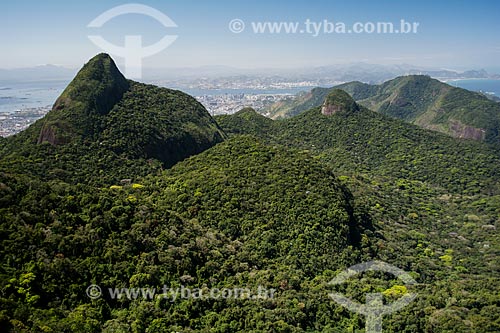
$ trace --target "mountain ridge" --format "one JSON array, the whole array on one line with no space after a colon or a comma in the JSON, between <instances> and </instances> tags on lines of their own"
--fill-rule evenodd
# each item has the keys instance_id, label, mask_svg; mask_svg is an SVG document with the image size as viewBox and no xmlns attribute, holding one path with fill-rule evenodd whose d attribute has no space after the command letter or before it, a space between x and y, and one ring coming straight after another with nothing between
<instances>
[{"instance_id":1,"label":"mountain ridge","mask_svg":"<svg viewBox=\"0 0 500 333\"><path fill-rule=\"evenodd\" d=\"M103 89L105 102L95 103L102 83L92 86L82 105L69 100L68 104L81 121L66 117L66 104L52 113L53 120L68 121L68 142L37 142L43 120L19 134L0 141L0 327L7 332L73 332L78 333L119 332L362 332L365 321L328 297L333 290L363 305L369 292L379 294L388 305L408 293L418 293L418 299L384 320L384 330L391 332L496 332L500 331L498 233L500 206L500 160L485 142L461 140L368 110L343 90L330 90L318 105L289 119L271 120L249 108L213 119L195 99L179 91L128 81L128 87L116 101L112 89ZM351 265L380 260L402 269L419 282L417 286L402 285L400 278L369 272L340 286L331 286L332 279ZM180 291L236 290L245 292L235 297L169 297ZM171 291L149 297L113 297L110 290L166 290ZM88 288L104 291L97 300ZM262 289L274 291L270 297L260 297ZM359 86L357 93L366 95L365 87Z\"/></svg>"},{"instance_id":2,"label":"mountain ridge","mask_svg":"<svg viewBox=\"0 0 500 333\"><path fill-rule=\"evenodd\" d=\"M51 111L24 131L6 139L0 155L9 156L20 163L27 163L23 156L47 155L44 160L48 169L53 169L58 163L49 159L72 154L82 164L94 169L97 174L111 168L123 168L123 177L127 179L125 165L134 164L145 171L151 163L147 160L155 160L164 166L169 167L181 160L204 150L223 140L226 136L204 107L194 98L180 91L157 87L128 80L122 75L109 55L99 54L88 61L82 68L56 101ZM70 174L77 174L77 165L68 164L60 166L57 170L66 170ZM23 153L15 154L22 149ZM47 169L44 174L50 173Z\"/></svg>"},{"instance_id":3,"label":"mountain ridge","mask_svg":"<svg viewBox=\"0 0 500 333\"><path fill-rule=\"evenodd\" d=\"M357 81L342 84L331 88L314 88L310 93L299 95L296 99L286 103L277 104L268 108L262 112L273 118L287 118L298 114L312 107L319 106L329 92L333 89L341 89L347 92L360 104L374 111L415 124L421 127L437 131L459 138L479 140L495 144L500 144L500 104L490 100L481 94L448 85L427 76L417 75L411 75L396 78L385 82L379 85L371 85Z\"/></svg>"},{"instance_id":4,"label":"mountain ridge","mask_svg":"<svg viewBox=\"0 0 500 333\"><path fill-rule=\"evenodd\" d=\"M99 130L100 116L105 116L122 97L125 92L130 88L130 84L120 72L109 55L101 53L87 62L57 99L52 109L43 119L43 123L37 143L49 142L54 145L67 143L71 136L79 135L85 138L94 136Z\"/></svg>"},{"instance_id":5,"label":"mountain ridge","mask_svg":"<svg viewBox=\"0 0 500 333\"><path fill-rule=\"evenodd\" d=\"M437 186L443 186L453 191L486 190L478 188L478 184L486 185L485 180L489 179L487 187L498 191L500 184L489 177L494 173L500 174L500 160L495 149L484 143L472 140L460 140L435 131L424 129L419 126L372 111L358 103L342 90L334 89L328 92L344 99L343 104L356 106L341 112L322 112L329 95L321 106L314 107L291 118L275 120L267 126L270 130L260 136L272 144L280 144L290 147L299 147L306 150L316 152L328 163L333 163L336 169L345 170L356 170L360 172L373 172L386 176L403 173L415 180L429 181ZM250 131L246 134L259 135L244 119L235 120L230 118L241 118L237 112L234 116L215 117L226 133L239 133L233 126L241 126ZM469 170L475 170L477 174L471 174ZM322 149L330 153L322 154ZM439 179L433 179L437 174Z\"/></svg>"}]
</instances>

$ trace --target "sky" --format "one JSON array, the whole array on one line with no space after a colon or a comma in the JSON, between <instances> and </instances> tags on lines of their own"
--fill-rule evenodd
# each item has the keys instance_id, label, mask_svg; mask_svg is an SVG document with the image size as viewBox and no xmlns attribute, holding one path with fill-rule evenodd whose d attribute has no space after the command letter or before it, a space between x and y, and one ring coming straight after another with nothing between
<instances>
[{"instance_id":1,"label":"sky","mask_svg":"<svg viewBox=\"0 0 500 333\"><path fill-rule=\"evenodd\" d=\"M217 66L221 65L242 68L300 68L359 62L382 64L409 64L419 66L462 70L483 68L500 73L500 1L372 1L310 1L234 0L230 1L186 0L137 1L167 15L178 27L165 27L154 18L138 14L127 14L113 18L99 28L87 27L90 22L108 9L133 2L109 0L66 1L52 0L17 0L0 3L0 40L2 47L0 54L0 68L28 67L44 64L55 64L73 68L78 68L94 55L104 51L89 40L88 35L99 35L114 45L124 45L125 35L141 35L143 45L147 46L155 43L166 35L179 36L170 46L156 54L142 59L142 66L150 68ZM324 22L343 23L349 28L356 22L391 22L399 27L401 18L407 22L419 22L417 33L403 34L357 34L321 33L316 36L310 33L255 33L251 22L298 22L300 29L304 31L306 19L317 24ZM245 30L237 34L230 31L229 23L236 18L245 23ZM114 56L118 63L123 63L123 58Z\"/></svg>"}]
</instances>

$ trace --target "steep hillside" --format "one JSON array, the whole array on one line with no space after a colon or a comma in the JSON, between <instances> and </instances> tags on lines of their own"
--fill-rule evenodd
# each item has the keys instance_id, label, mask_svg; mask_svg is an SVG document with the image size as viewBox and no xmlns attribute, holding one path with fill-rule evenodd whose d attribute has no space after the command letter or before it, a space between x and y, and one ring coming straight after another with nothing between
<instances>
[{"instance_id":1,"label":"steep hillside","mask_svg":"<svg viewBox=\"0 0 500 333\"><path fill-rule=\"evenodd\" d=\"M359 100L360 103L375 111L416 124L422 127L442 132L458 138L466 138L478 140L485 140L492 143L498 143L499 139L500 119L500 105L487 99L484 95L459 88L453 87L425 76L409 76L392 80L380 85L377 94L370 97Z\"/></svg>"},{"instance_id":2,"label":"steep hillside","mask_svg":"<svg viewBox=\"0 0 500 333\"><path fill-rule=\"evenodd\" d=\"M498 299L500 266L498 230L500 221L499 159L489 145L480 142L459 140L406 123L371 111L346 99L346 94L334 89L321 105L289 119L275 121L272 133L266 133L262 138L272 145L283 145L293 149L298 149L333 168L338 177L353 193L355 211L364 211L373 223L376 234L366 233L370 240L376 239L375 257L411 271L419 282L418 301L384 321L384 331L395 332L497 332L500 328Z\"/></svg>"},{"instance_id":3,"label":"steep hillside","mask_svg":"<svg viewBox=\"0 0 500 333\"><path fill-rule=\"evenodd\" d=\"M399 77L379 85L370 85L359 82L352 82L340 85L330 89L326 88L315 88L310 93L298 96L295 100L284 102L271 106L262 112L273 118L285 118L294 116L314 107L319 106L327 95L332 89L341 89L347 92L359 103L372 110L391 117L400 119L427 129L438 131L459 138L472 139L497 144L500 140L500 104L490 100L482 94L451 86L426 76L414 75Z\"/></svg>"},{"instance_id":4,"label":"steep hillside","mask_svg":"<svg viewBox=\"0 0 500 333\"><path fill-rule=\"evenodd\" d=\"M330 88L323 88L319 87L312 89L309 93L300 92L295 99L277 102L262 110L262 113L273 119L283 119L292 117L297 115L314 107L321 105L330 92L334 89L340 89L345 91L351 95L356 101L370 97L376 94L378 90L378 86L364 83L358 81L354 81Z\"/></svg>"},{"instance_id":5,"label":"steep hillside","mask_svg":"<svg viewBox=\"0 0 500 333\"><path fill-rule=\"evenodd\" d=\"M83 182L95 180L115 181L121 178L130 178L128 174L140 170L145 174L157 169L161 166L168 167L185 158L203 151L217 143L222 141L225 135L203 106L192 97L182 92L126 80L108 55L100 54L92 59L83 67L57 100L49 113L26 130L12 137L7 138L0 151L3 162L0 166L0 170L19 171L32 170L37 176L45 178L57 178L66 175L64 179L70 182Z\"/></svg>"},{"instance_id":6,"label":"steep hillside","mask_svg":"<svg viewBox=\"0 0 500 333\"><path fill-rule=\"evenodd\" d=\"M455 191L472 193L493 191L498 192L499 188L498 175L500 175L500 159L493 150L480 142L459 140L400 121L372 111L356 103L345 93L334 88L321 105L289 119L276 121L272 133L261 136L269 141L310 151L334 166L336 170L374 173L379 175L413 179L426 182ZM324 112L328 105L334 105L330 109L338 112ZM223 126L230 122L224 121ZM229 126L228 131L234 130Z\"/></svg>"},{"instance_id":7,"label":"steep hillside","mask_svg":"<svg viewBox=\"0 0 500 333\"><path fill-rule=\"evenodd\" d=\"M95 140L102 130L101 121L122 98L125 92L129 90L130 84L120 72L111 58L105 54L99 54L91 59L77 74L54 104L52 110L42 119L38 121L26 131L19 135L20 139L40 144L46 142L56 146L80 140Z\"/></svg>"},{"instance_id":8,"label":"steep hillside","mask_svg":"<svg viewBox=\"0 0 500 333\"><path fill-rule=\"evenodd\" d=\"M273 119L278 119L292 117L301 113L313 107L320 105L328 94L330 88L313 88L309 93L302 92L297 95L297 97L291 100L281 101L275 103L269 106L262 110L262 113L269 117Z\"/></svg>"},{"instance_id":9,"label":"steep hillside","mask_svg":"<svg viewBox=\"0 0 500 333\"><path fill-rule=\"evenodd\" d=\"M382 104L388 99L376 87L354 82L342 87L346 90L316 90L315 100L325 95L316 106L289 119L271 120L250 109L212 119L201 105L185 93L124 80L109 57L103 54L88 62L46 117L15 137L0 140L0 330L11 333L60 332L84 333L249 332L363 332L366 319L334 302L329 295L334 290L359 303L366 303L367 294L381 294L385 305L413 292L419 296L405 308L383 318L384 332L491 333L500 332L500 180L500 158L490 145L479 141L458 139L368 110L348 94ZM350 265L381 259L408 272L418 285L406 285L394 276L377 272L364 272L335 287L329 282ZM420 84L391 82L384 92L421 90ZM430 99L409 100L412 112L433 103Z\"/></svg>"},{"instance_id":10,"label":"steep hillside","mask_svg":"<svg viewBox=\"0 0 500 333\"><path fill-rule=\"evenodd\" d=\"M244 134L250 134L259 137L263 137L273 132L273 129L275 122L268 118L258 113L252 108L245 108L231 115L221 115L215 116L215 119L220 126L224 128L224 132L229 135Z\"/></svg>"},{"instance_id":11,"label":"steep hillside","mask_svg":"<svg viewBox=\"0 0 500 333\"><path fill-rule=\"evenodd\" d=\"M353 211L352 197L328 168L300 152L266 146L250 137L237 137L179 163L160 175L151 175L130 185L101 188L74 186L57 182L46 183L0 174L0 199L1 268L0 301L2 305L0 324L4 330L34 332L42 330L60 332L141 332L206 331L218 326L217 331L245 331L266 332L282 330L309 331L322 321L324 310L333 313L340 310L340 306L323 300L318 286L331 279L332 270L358 262L370 249L364 230L371 227L369 219ZM162 297L113 299L106 293L109 288L121 287L155 288L159 293L163 285L170 287L201 288L247 288L257 296L259 288L274 289L276 296L258 299L243 296L235 299L215 299L179 298L174 301ZM341 321L340 327L358 326L356 316L344 315L341 310L319 326ZM90 299L84 292L90 284L98 284L104 293L100 299ZM307 316L303 315L307 295L311 298L307 303Z\"/></svg>"}]
</instances>

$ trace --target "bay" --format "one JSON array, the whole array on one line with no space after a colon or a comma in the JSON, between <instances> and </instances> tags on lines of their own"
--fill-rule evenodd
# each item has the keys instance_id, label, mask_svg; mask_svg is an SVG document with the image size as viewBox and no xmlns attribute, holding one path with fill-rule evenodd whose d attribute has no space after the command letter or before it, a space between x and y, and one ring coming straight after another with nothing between
<instances>
[{"instance_id":1,"label":"bay","mask_svg":"<svg viewBox=\"0 0 500 333\"><path fill-rule=\"evenodd\" d=\"M10 81L0 80L0 113L10 113L21 110L51 106L62 92L69 82L69 80L26 81Z\"/></svg>"},{"instance_id":2,"label":"bay","mask_svg":"<svg viewBox=\"0 0 500 333\"><path fill-rule=\"evenodd\" d=\"M500 80L488 79L464 79L462 80L448 81L447 83L453 86L462 88L473 91L481 92L489 94L493 94L498 97L500 97Z\"/></svg>"}]
</instances>

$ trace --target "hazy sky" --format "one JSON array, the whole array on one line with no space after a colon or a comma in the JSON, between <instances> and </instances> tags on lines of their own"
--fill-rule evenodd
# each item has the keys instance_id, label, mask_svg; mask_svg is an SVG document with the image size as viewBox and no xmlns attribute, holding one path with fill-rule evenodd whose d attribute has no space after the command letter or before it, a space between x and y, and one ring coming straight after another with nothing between
<instances>
[{"instance_id":1,"label":"hazy sky","mask_svg":"<svg viewBox=\"0 0 500 333\"><path fill-rule=\"evenodd\" d=\"M382 64L409 64L457 69L482 68L500 70L500 1L373 1L254 1L205 1L168 0L139 2L161 10L177 24L178 28L166 28L152 18L135 14L129 14L114 18L101 28L87 28L88 23L103 12L115 6L130 3L125 1L89 0L85 1L17 0L0 4L0 39L2 47L0 54L0 67L7 68L31 66L48 63L78 68L92 56L102 51L86 37L91 34L100 35L114 44L123 45L125 35L142 35L144 45L153 44L165 35L177 35L178 39L164 51L143 60L144 67L194 67L208 65L225 65L243 68L279 67L304 67L363 61ZM419 22L418 34L321 34L314 38L311 34L254 34L250 22L282 21L303 23L308 19L317 22L325 20L344 23L388 21L399 24L400 19ZM246 30L238 34L232 33L227 26L236 17L246 23Z\"/></svg>"}]
</instances>

